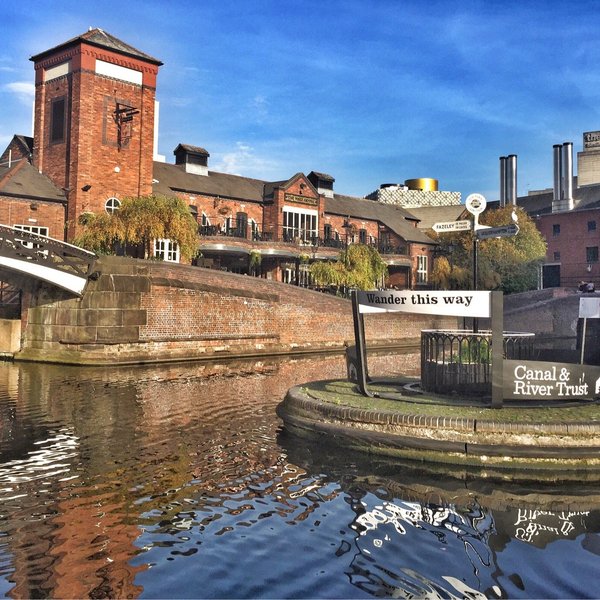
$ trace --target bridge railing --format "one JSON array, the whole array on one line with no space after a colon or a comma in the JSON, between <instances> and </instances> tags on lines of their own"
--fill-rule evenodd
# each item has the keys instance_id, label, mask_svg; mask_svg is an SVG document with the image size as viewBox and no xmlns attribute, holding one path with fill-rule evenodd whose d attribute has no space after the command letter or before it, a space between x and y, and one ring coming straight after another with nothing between
<instances>
[{"instance_id":1,"label":"bridge railing","mask_svg":"<svg viewBox=\"0 0 600 600\"><path fill-rule=\"evenodd\" d=\"M0 267L5 267L47 281L70 291L81 294L86 283L93 271L97 257L94 253L73 245L45 236L18 229L4 225L0 225Z\"/></svg>"}]
</instances>

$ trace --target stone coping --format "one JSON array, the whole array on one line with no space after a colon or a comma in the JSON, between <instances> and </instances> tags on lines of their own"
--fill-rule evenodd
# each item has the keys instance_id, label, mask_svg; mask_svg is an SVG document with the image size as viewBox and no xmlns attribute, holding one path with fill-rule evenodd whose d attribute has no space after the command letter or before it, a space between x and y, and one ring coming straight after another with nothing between
<instances>
[{"instance_id":1,"label":"stone coping","mask_svg":"<svg viewBox=\"0 0 600 600\"><path fill-rule=\"evenodd\" d=\"M303 437L327 439L343 446L371 453L433 463L492 469L504 479L513 479L512 471L526 469L530 478L532 470L545 472L544 477L553 480L579 480L600 479L600 410L596 402L549 405L540 407L512 405L493 410L484 399L455 399L433 395L408 393L395 399L367 398L361 395L353 383L341 379L307 383L291 388L277 410L287 429ZM377 383L369 386L376 391Z\"/></svg>"}]
</instances>

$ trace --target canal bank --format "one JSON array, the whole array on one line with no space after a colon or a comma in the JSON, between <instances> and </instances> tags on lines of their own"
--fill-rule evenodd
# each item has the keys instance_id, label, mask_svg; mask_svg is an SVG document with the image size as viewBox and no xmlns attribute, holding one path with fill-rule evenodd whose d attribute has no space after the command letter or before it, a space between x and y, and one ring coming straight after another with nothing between
<instances>
[{"instance_id":1,"label":"canal bank","mask_svg":"<svg viewBox=\"0 0 600 600\"><path fill-rule=\"evenodd\" d=\"M354 338L351 303L335 296L260 278L172 263L106 256L100 258L81 298L75 298L60 290L40 283L20 282L23 294L19 336L13 337L11 352L15 360L87 365L132 364L224 358L294 355L318 352L341 352ZM426 315L413 315L403 320L385 316L374 318L366 324L366 338L372 347L417 348L421 329L456 326L456 319Z\"/></svg>"},{"instance_id":2,"label":"canal bank","mask_svg":"<svg viewBox=\"0 0 600 600\"><path fill-rule=\"evenodd\" d=\"M397 399L367 398L358 392L354 383L344 380L315 381L291 388L277 410L287 429L300 437L333 440L340 446L375 454L395 457L426 464L429 472L450 473L461 479L474 474L487 479L551 481L600 481L600 424L597 401L550 403L540 406L513 403L500 409L490 409L489 399L477 398L466 399L418 392L415 380L407 379L395 385ZM391 386L373 383L369 389L389 392Z\"/></svg>"}]
</instances>

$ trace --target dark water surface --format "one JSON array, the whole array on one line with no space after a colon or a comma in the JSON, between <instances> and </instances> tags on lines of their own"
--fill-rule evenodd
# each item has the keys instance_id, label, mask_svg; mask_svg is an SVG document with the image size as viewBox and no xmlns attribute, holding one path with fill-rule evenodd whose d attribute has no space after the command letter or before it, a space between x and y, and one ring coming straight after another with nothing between
<instances>
[{"instance_id":1,"label":"dark water surface","mask_svg":"<svg viewBox=\"0 0 600 600\"><path fill-rule=\"evenodd\" d=\"M6 597L297 598L399 597L404 598L595 598L600 596L600 489L593 487L549 489L535 483L517 488L479 480L465 481L427 475L411 467L304 442L283 433L274 408L291 385L309 380L344 376L344 364L340 355L315 358L103 369L0 363L0 594ZM369 361L376 374L391 374L411 360L383 357Z\"/></svg>"}]
</instances>

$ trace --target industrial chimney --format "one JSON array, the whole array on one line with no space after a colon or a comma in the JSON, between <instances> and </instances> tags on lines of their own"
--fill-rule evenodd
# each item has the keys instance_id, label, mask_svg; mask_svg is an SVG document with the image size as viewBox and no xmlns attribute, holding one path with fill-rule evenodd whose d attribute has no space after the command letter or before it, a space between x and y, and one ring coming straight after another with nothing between
<instances>
[{"instance_id":1,"label":"industrial chimney","mask_svg":"<svg viewBox=\"0 0 600 600\"><path fill-rule=\"evenodd\" d=\"M512 154L507 157L507 188L506 193L507 204L516 205L517 201L517 155Z\"/></svg>"},{"instance_id":2,"label":"industrial chimney","mask_svg":"<svg viewBox=\"0 0 600 600\"><path fill-rule=\"evenodd\" d=\"M500 157L500 198L499 196L500 207L504 207L506 204L506 165L507 157Z\"/></svg>"},{"instance_id":3,"label":"industrial chimney","mask_svg":"<svg viewBox=\"0 0 600 600\"><path fill-rule=\"evenodd\" d=\"M500 157L500 207L503 207L509 204L516 205L517 201L517 156L513 154L505 157Z\"/></svg>"},{"instance_id":4,"label":"industrial chimney","mask_svg":"<svg viewBox=\"0 0 600 600\"><path fill-rule=\"evenodd\" d=\"M570 142L566 142L561 145L559 144L553 146L553 193L552 212L556 212L572 210L574 206L573 191L573 144Z\"/></svg>"}]
</instances>

